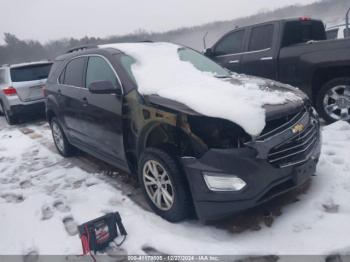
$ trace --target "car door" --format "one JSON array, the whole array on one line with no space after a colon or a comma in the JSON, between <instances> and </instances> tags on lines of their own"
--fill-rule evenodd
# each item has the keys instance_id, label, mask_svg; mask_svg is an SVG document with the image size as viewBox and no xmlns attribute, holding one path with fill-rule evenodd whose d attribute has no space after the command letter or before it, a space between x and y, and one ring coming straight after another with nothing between
<instances>
[{"instance_id":1,"label":"car door","mask_svg":"<svg viewBox=\"0 0 350 262\"><path fill-rule=\"evenodd\" d=\"M84 80L84 74L86 67L87 57L77 57L68 62L66 66L59 79L60 84L57 91L58 93L58 99L60 108L62 112L62 116L64 124L68 131L70 136L74 139L78 139L79 141L83 141L84 137L82 125L80 118L81 111L83 108L82 91L85 87Z\"/></svg>"},{"instance_id":2,"label":"car door","mask_svg":"<svg viewBox=\"0 0 350 262\"><path fill-rule=\"evenodd\" d=\"M258 76L277 80L277 54L274 50L279 49L273 45L278 42L277 39L278 33L274 30L278 30L276 25L272 23L273 24L266 24L254 27L251 28L248 32L249 37L248 38L247 48L243 54L241 61L241 65L242 73L250 75Z\"/></svg>"},{"instance_id":3,"label":"car door","mask_svg":"<svg viewBox=\"0 0 350 262\"><path fill-rule=\"evenodd\" d=\"M223 66L231 71L239 73L241 72L241 60L243 48L245 33L246 31L244 29L231 32L226 35L220 40L216 43L212 49L212 55L210 58Z\"/></svg>"},{"instance_id":4,"label":"car door","mask_svg":"<svg viewBox=\"0 0 350 262\"><path fill-rule=\"evenodd\" d=\"M107 58L99 55L91 55L88 59L86 74L86 89L83 90L83 98L85 106L84 110L81 113L84 124L86 139L91 147L102 155L118 160L120 165L126 165L123 140L122 115L122 87L116 72ZM116 92L105 94L94 94L89 91L90 84L99 81L108 81L112 83L116 90Z\"/></svg>"}]
</instances>

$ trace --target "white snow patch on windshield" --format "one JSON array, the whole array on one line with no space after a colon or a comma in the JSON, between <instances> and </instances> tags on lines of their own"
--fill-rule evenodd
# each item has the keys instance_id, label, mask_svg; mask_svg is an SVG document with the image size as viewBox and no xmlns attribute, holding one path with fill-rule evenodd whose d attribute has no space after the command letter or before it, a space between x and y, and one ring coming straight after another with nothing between
<instances>
[{"instance_id":1,"label":"white snow patch on windshield","mask_svg":"<svg viewBox=\"0 0 350 262\"><path fill-rule=\"evenodd\" d=\"M178 53L180 46L169 43L122 43L116 44L103 45L104 48L109 47L118 49L137 60L132 66L132 71L136 79L139 92L144 95L156 95L182 103L199 113L207 116L226 119L231 121L239 125L248 133L253 136L258 136L262 131L265 126L265 112L264 105L271 105L282 104L290 100L300 99L299 97L290 92L273 91L266 86L261 88L261 81L242 81L243 84L233 84L223 79L216 78L212 73L206 73L199 70L189 62L180 60Z\"/></svg>"}]
</instances>

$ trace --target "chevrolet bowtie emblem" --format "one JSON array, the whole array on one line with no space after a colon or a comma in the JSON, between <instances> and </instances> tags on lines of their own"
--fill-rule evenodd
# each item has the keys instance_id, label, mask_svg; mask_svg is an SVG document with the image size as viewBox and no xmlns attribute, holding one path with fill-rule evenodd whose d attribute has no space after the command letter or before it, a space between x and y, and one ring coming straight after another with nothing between
<instances>
[{"instance_id":1,"label":"chevrolet bowtie emblem","mask_svg":"<svg viewBox=\"0 0 350 262\"><path fill-rule=\"evenodd\" d=\"M299 124L295 125L292 129L292 131L294 134L302 132L305 128L303 124Z\"/></svg>"}]
</instances>

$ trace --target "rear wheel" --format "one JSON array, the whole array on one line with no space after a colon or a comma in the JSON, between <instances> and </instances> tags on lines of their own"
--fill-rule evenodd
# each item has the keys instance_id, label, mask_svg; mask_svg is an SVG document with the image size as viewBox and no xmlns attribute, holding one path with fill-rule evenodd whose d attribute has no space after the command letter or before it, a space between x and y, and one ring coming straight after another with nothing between
<instances>
[{"instance_id":1,"label":"rear wheel","mask_svg":"<svg viewBox=\"0 0 350 262\"><path fill-rule=\"evenodd\" d=\"M67 157L71 156L73 151L73 147L68 141L59 122L56 117L53 117L51 120L50 124L52 132L53 139L56 147L59 152L62 156Z\"/></svg>"},{"instance_id":2,"label":"rear wheel","mask_svg":"<svg viewBox=\"0 0 350 262\"><path fill-rule=\"evenodd\" d=\"M345 77L343 78L337 78L330 81L325 84L321 89L317 96L316 103L316 107L320 115L326 122L331 123L340 120L346 121L350 121L350 78Z\"/></svg>"},{"instance_id":3,"label":"rear wheel","mask_svg":"<svg viewBox=\"0 0 350 262\"><path fill-rule=\"evenodd\" d=\"M140 183L148 203L154 212L163 218L171 222L179 222L189 217L192 212L193 207L192 207L190 195L186 180L175 158L166 152L162 150L154 148L149 148L144 151L140 157L138 174Z\"/></svg>"},{"instance_id":4,"label":"rear wheel","mask_svg":"<svg viewBox=\"0 0 350 262\"><path fill-rule=\"evenodd\" d=\"M9 125L13 125L16 124L17 120L17 116L13 114L10 114L8 110L4 109L6 108L4 107L2 102L0 102L1 111L3 115L4 115L6 120Z\"/></svg>"}]
</instances>

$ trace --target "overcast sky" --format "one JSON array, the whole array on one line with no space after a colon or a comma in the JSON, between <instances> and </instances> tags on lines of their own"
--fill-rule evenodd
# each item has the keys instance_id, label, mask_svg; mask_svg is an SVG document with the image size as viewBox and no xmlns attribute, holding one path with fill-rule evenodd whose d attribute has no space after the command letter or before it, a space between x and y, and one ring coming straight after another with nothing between
<instances>
[{"instance_id":1,"label":"overcast sky","mask_svg":"<svg viewBox=\"0 0 350 262\"><path fill-rule=\"evenodd\" d=\"M125 34L133 32L138 29L144 29L150 31L164 31L185 26L199 25L204 23L221 20L227 20L253 14L262 10L269 10L292 4L308 4L316 0L1 0L0 43L3 43L3 32L15 33L20 39L35 39L43 42L54 39L66 37L96 36L100 37Z\"/></svg>"}]
</instances>

